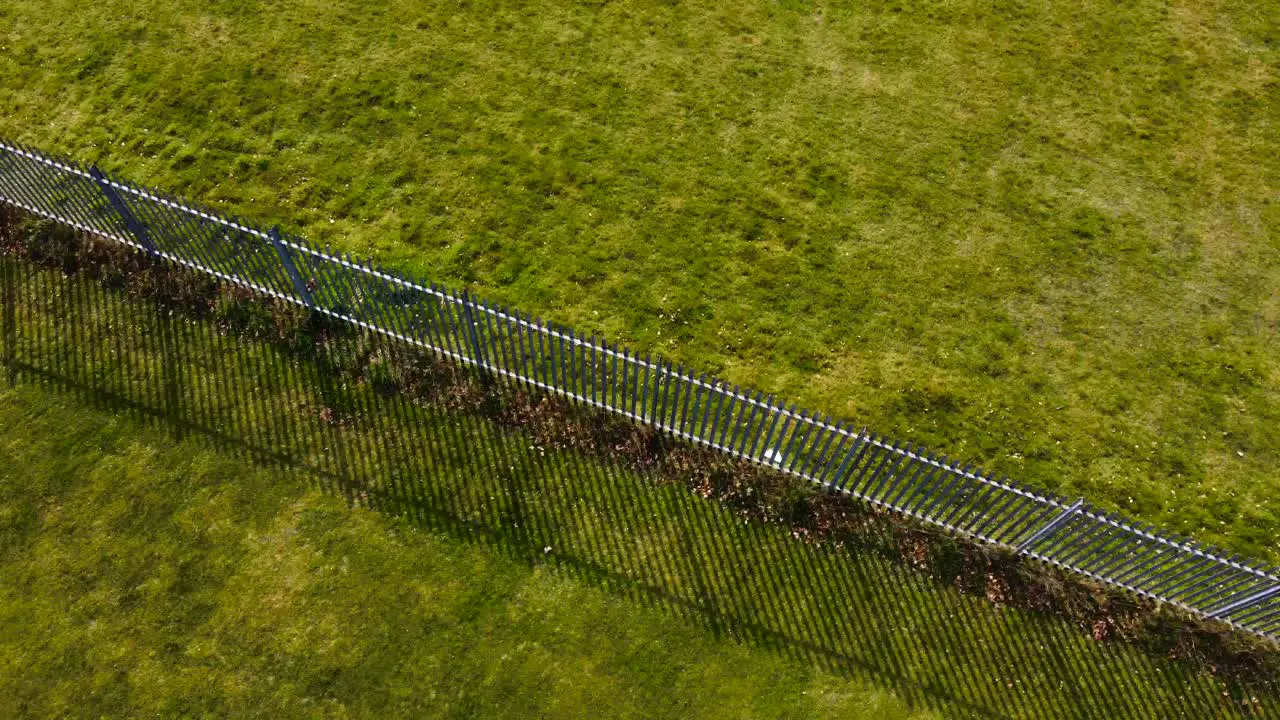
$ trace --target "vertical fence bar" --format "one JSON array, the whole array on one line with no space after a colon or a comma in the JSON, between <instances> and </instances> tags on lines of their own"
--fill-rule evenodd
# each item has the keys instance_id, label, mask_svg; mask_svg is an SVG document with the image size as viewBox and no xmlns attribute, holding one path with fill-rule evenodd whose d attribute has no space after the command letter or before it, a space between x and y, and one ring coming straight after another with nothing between
<instances>
[{"instance_id":1,"label":"vertical fence bar","mask_svg":"<svg viewBox=\"0 0 1280 720\"><path fill-rule=\"evenodd\" d=\"M793 425L790 439L779 460L779 470L785 467L788 471L795 464L795 460L799 455L800 450L804 448L805 440L801 440L808 427L808 418L807 411L802 409L796 421Z\"/></svg>"},{"instance_id":2,"label":"vertical fence bar","mask_svg":"<svg viewBox=\"0 0 1280 720\"><path fill-rule=\"evenodd\" d=\"M618 410L618 346L614 345L609 353L612 360L613 369L609 373L609 407L614 410ZM624 364L622 370L627 370Z\"/></svg>"},{"instance_id":3,"label":"vertical fence bar","mask_svg":"<svg viewBox=\"0 0 1280 720\"><path fill-rule=\"evenodd\" d=\"M589 404L589 393L588 382L589 378L587 365L588 361L587 342L581 334L576 334L571 331L576 361L574 368L576 376L575 380L576 394L583 399L582 403Z\"/></svg>"},{"instance_id":4,"label":"vertical fence bar","mask_svg":"<svg viewBox=\"0 0 1280 720\"><path fill-rule=\"evenodd\" d=\"M959 489L959 477L937 466L932 466L926 476L912 493L902 499L902 509L916 508L917 504L923 505L931 495L936 494L940 498L946 498L951 494L953 485ZM930 460L936 460L931 455Z\"/></svg>"},{"instance_id":5,"label":"vertical fence bar","mask_svg":"<svg viewBox=\"0 0 1280 720\"><path fill-rule=\"evenodd\" d=\"M747 453L753 459L757 457L756 453L762 439L774 430L773 429L778 417L776 410L775 399L771 394L764 402L764 416L762 417L760 425L755 433Z\"/></svg>"},{"instance_id":6,"label":"vertical fence bar","mask_svg":"<svg viewBox=\"0 0 1280 720\"><path fill-rule=\"evenodd\" d=\"M748 397L748 402L750 406L750 410L741 426L736 427L730 439L730 449L738 454L742 454L750 437L750 429L759 410L759 405L760 395L757 391L754 398Z\"/></svg>"},{"instance_id":7,"label":"vertical fence bar","mask_svg":"<svg viewBox=\"0 0 1280 720\"><path fill-rule=\"evenodd\" d=\"M282 242L278 226L273 226L268 232L269 241L275 250L293 286L295 292L308 308L314 308L315 304L310 290L298 271L295 262L286 245Z\"/></svg>"},{"instance_id":8,"label":"vertical fence bar","mask_svg":"<svg viewBox=\"0 0 1280 720\"><path fill-rule=\"evenodd\" d=\"M694 391L692 394L693 398L690 409L687 434L691 437L699 437L697 429L698 420L702 416L700 412L704 387L705 373L701 373L696 381Z\"/></svg>"},{"instance_id":9,"label":"vertical fence bar","mask_svg":"<svg viewBox=\"0 0 1280 720\"><path fill-rule=\"evenodd\" d=\"M511 364L508 360L504 341L500 332L502 325L502 318L496 317L497 313L501 312L501 308L488 308L484 303L480 303L484 320L484 326L487 330L488 343L492 349L493 364L497 367L497 375L501 375L503 371L510 371Z\"/></svg>"},{"instance_id":10,"label":"vertical fence bar","mask_svg":"<svg viewBox=\"0 0 1280 720\"><path fill-rule=\"evenodd\" d=\"M864 428L860 433L855 444L851 445L846 452L846 456L831 479L829 487L843 491L848 486L849 480L848 473L852 473L872 445Z\"/></svg>"},{"instance_id":11,"label":"vertical fence bar","mask_svg":"<svg viewBox=\"0 0 1280 720\"><path fill-rule=\"evenodd\" d=\"M447 324L448 336L452 341L452 350L457 356L459 365L465 369L467 363L465 361L468 357L468 348L472 348L471 352L475 353L475 347L472 343L471 335L464 326L465 318L462 303L457 297L451 294L445 293L440 306L442 314L442 324Z\"/></svg>"},{"instance_id":12,"label":"vertical fence bar","mask_svg":"<svg viewBox=\"0 0 1280 720\"><path fill-rule=\"evenodd\" d=\"M457 343L458 337L448 296L438 290L426 307L427 316L426 323L428 327L434 326L442 349L447 353L461 357L464 353ZM433 283L430 288L435 292L436 288ZM459 361L462 366L466 364Z\"/></svg>"},{"instance_id":13,"label":"vertical fence bar","mask_svg":"<svg viewBox=\"0 0 1280 720\"><path fill-rule=\"evenodd\" d=\"M16 176L16 180L10 185L11 190L24 205L38 213L43 214L49 211L43 207L42 199L38 190L39 183L34 170L27 158L18 155L19 159L14 161L11 171L12 175Z\"/></svg>"},{"instance_id":14,"label":"vertical fence bar","mask_svg":"<svg viewBox=\"0 0 1280 720\"><path fill-rule=\"evenodd\" d=\"M622 358L622 365L619 390L621 397L620 409L629 416L631 415L634 391L631 389L634 384L634 372L630 369L632 365L629 348L621 348ZM630 381L628 375L632 376Z\"/></svg>"},{"instance_id":15,"label":"vertical fence bar","mask_svg":"<svg viewBox=\"0 0 1280 720\"><path fill-rule=\"evenodd\" d=\"M653 423L660 426L662 423L662 414L668 376L667 369L669 366L664 367L662 359L659 358L655 372L653 395L650 416Z\"/></svg>"},{"instance_id":16,"label":"vertical fence bar","mask_svg":"<svg viewBox=\"0 0 1280 720\"><path fill-rule=\"evenodd\" d=\"M780 457L777 450L770 445L777 445L779 439L786 436L787 430L791 421L791 415L787 412L785 404L772 406L773 416L768 429L762 437L761 452L760 459L771 465L775 462L775 457ZM775 430L779 430L777 436L773 435ZM790 407L794 411L794 404ZM781 420L781 428L778 427Z\"/></svg>"},{"instance_id":17,"label":"vertical fence bar","mask_svg":"<svg viewBox=\"0 0 1280 720\"><path fill-rule=\"evenodd\" d=\"M137 219L109 180L95 165L89 168L89 174L95 180L110 204L134 238L148 251L154 254L157 250L146 229Z\"/></svg>"},{"instance_id":18,"label":"vertical fence bar","mask_svg":"<svg viewBox=\"0 0 1280 720\"><path fill-rule=\"evenodd\" d=\"M511 369L518 381L528 389L532 389L531 374L528 369L529 361L529 354L525 346L525 340L526 330L523 319L518 311L513 309L507 311L508 319L504 321L506 325L506 334L507 342L511 352L513 365Z\"/></svg>"},{"instance_id":19,"label":"vertical fence bar","mask_svg":"<svg viewBox=\"0 0 1280 720\"><path fill-rule=\"evenodd\" d=\"M559 331L561 335L560 344L562 355L562 375L559 389L568 395L570 402L577 403L576 398L572 397L576 393L575 378L577 371L575 364L576 360L573 330L562 327Z\"/></svg>"},{"instance_id":20,"label":"vertical fence bar","mask_svg":"<svg viewBox=\"0 0 1280 720\"><path fill-rule=\"evenodd\" d=\"M636 367L643 372L643 378L639 384L639 401L637 407L637 413L642 421L646 421L650 418L646 414L646 410L648 406L649 392L651 378L653 374L652 369L651 354L647 352L643 362L638 362Z\"/></svg>"},{"instance_id":21,"label":"vertical fence bar","mask_svg":"<svg viewBox=\"0 0 1280 720\"><path fill-rule=\"evenodd\" d=\"M1008 493L1002 500L998 501L988 513L986 517L981 519L976 525L971 523L971 532L984 539L991 539L987 531L994 532L999 529L1001 522L1007 519L1010 513L1015 511L1023 499L1019 495ZM964 472L963 468L952 472ZM932 516L932 507L927 515Z\"/></svg>"},{"instance_id":22,"label":"vertical fence bar","mask_svg":"<svg viewBox=\"0 0 1280 720\"><path fill-rule=\"evenodd\" d=\"M608 345L603 337L593 336L592 346L593 370L593 398L599 408L609 408L608 399L609 365L610 357L608 353Z\"/></svg>"},{"instance_id":23,"label":"vertical fence bar","mask_svg":"<svg viewBox=\"0 0 1280 720\"><path fill-rule=\"evenodd\" d=\"M535 319L536 326L537 352L537 375L544 388L551 386L552 382L549 374L550 370L548 366L555 367L548 360L548 349L551 343L547 339L547 334L545 324L539 319Z\"/></svg>"},{"instance_id":24,"label":"vertical fence bar","mask_svg":"<svg viewBox=\"0 0 1280 720\"><path fill-rule=\"evenodd\" d=\"M676 426L680 433L685 433L686 421L688 411L691 399L694 394L693 389L688 380L683 379L692 376L681 373L679 380L684 397L679 410L678 419Z\"/></svg>"},{"instance_id":25,"label":"vertical fence bar","mask_svg":"<svg viewBox=\"0 0 1280 720\"><path fill-rule=\"evenodd\" d=\"M464 329L470 342L471 347L476 363L475 367L482 381L487 384L492 383L492 378L488 370L483 347L473 316L472 307L472 301L468 292L464 291L461 297L461 305L463 320L466 326Z\"/></svg>"},{"instance_id":26,"label":"vertical fence bar","mask_svg":"<svg viewBox=\"0 0 1280 720\"><path fill-rule=\"evenodd\" d=\"M870 457L859 472L857 477L848 486L849 491L854 494L867 497L864 485L864 478L868 484L874 479L884 465L894 454L892 450L874 444L874 439L872 443L874 448Z\"/></svg>"},{"instance_id":27,"label":"vertical fence bar","mask_svg":"<svg viewBox=\"0 0 1280 720\"><path fill-rule=\"evenodd\" d=\"M708 421L711 421L711 433L714 434L715 428L715 421L714 416L718 414L718 406L714 406L717 394L723 401L723 396L719 392L714 383L708 385L707 390L704 412L700 428L697 435L700 440L707 441L708 437L707 432L707 427Z\"/></svg>"},{"instance_id":28,"label":"vertical fence bar","mask_svg":"<svg viewBox=\"0 0 1280 720\"><path fill-rule=\"evenodd\" d=\"M724 419L715 442L721 447L726 447L726 441L729 430L736 424L736 414L739 391L739 387L735 384L730 391L727 387L725 396L728 400L728 407L725 411L724 415Z\"/></svg>"},{"instance_id":29,"label":"vertical fence bar","mask_svg":"<svg viewBox=\"0 0 1280 720\"><path fill-rule=\"evenodd\" d=\"M945 508L945 513L940 516L946 519L942 522L952 527L952 521L957 520L964 514L963 505L953 502L949 508L945 507L945 502L950 498L944 497L940 497L938 504L939 511ZM965 465L959 476L960 481L955 486L956 491L970 485L970 483L977 484L971 477L972 465ZM949 464L944 462L945 465Z\"/></svg>"},{"instance_id":30,"label":"vertical fence bar","mask_svg":"<svg viewBox=\"0 0 1280 720\"><path fill-rule=\"evenodd\" d=\"M599 386L598 357L598 340L595 335L590 335L584 348L584 359L589 365L590 371L588 375L589 380L586 395L590 403L595 406L598 402L597 395L597 390Z\"/></svg>"},{"instance_id":31,"label":"vertical fence bar","mask_svg":"<svg viewBox=\"0 0 1280 720\"><path fill-rule=\"evenodd\" d=\"M395 331L402 337L408 339L412 342L417 340L412 323L412 313L421 293L409 287L407 283L399 273L391 273L392 277L400 281L399 288L393 310L393 314L395 325Z\"/></svg>"},{"instance_id":32,"label":"vertical fence bar","mask_svg":"<svg viewBox=\"0 0 1280 720\"><path fill-rule=\"evenodd\" d=\"M543 360L543 352L541 348L541 340L542 336L536 318L529 314L523 314L525 338L528 352L527 371L531 387L538 387L542 382L542 373L544 369Z\"/></svg>"},{"instance_id":33,"label":"vertical fence bar","mask_svg":"<svg viewBox=\"0 0 1280 720\"><path fill-rule=\"evenodd\" d=\"M522 384L527 384L527 378L524 369L524 351L521 333L522 329L518 313L508 308L497 320L509 358L509 365L508 369L514 380Z\"/></svg>"},{"instance_id":34,"label":"vertical fence bar","mask_svg":"<svg viewBox=\"0 0 1280 720\"><path fill-rule=\"evenodd\" d=\"M902 479L900 474L910 461L908 453L912 453L917 448L911 443L906 443L902 448L898 449L895 457L888 467L883 470L876 481L874 488L869 489L867 495L879 501L884 502L888 492L892 490Z\"/></svg>"},{"instance_id":35,"label":"vertical fence bar","mask_svg":"<svg viewBox=\"0 0 1280 720\"><path fill-rule=\"evenodd\" d=\"M554 335L557 345L560 373L558 382L554 382L555 388L563 392L567 389L567 383L566 360L565 339L564 333L557 330Z\"/></svg>"},{"instance_id":36,"label":"vertical fence bar","mask_svg":"<svg viewBox=\"0 0 1280 720\"><path fill-rule=\"evenodd\" d=\"M937 459L943 470L952 480L942 484L938 492L930 493L933 497L932 503L925 499L921 500L922 516L936 520L939 516L957 520L965 514L954 502L949 509L946 504L951 495L963 491L966 487L976 486L980 489L976 495L991 487L977 482L970 477L971 466L965 466L957 468L944 457ZM967 522L965 527L971 526L973 522ZM1011 493L1003 493L1014 497L1018 497Z\"/></svg>"},{"instance_id":37,"label":"vertical fence bar","mask_svg":"<svg viewBox=\"0 0 1280 720\"><path fill-rule=\"evenodd\" d=\"M626 346L618 347L619 357L618 399L617 408L631 420L635 421L632 415L634 401L636 374L635 357Z\"/></svg>"},{"instance_id":38,"label":"vertical fence bar","mask_svg":"<svg viewBox=\"0 0 1280 720\"><path fill-rule=\"evenodd\" d=\"M837 428L839 437L833 450L828 457L822 469L821 473L813 478L814 482L822 486L827 486L830 478L844 457L850 442L857 442L851 432L841 424L837 424Z\"/></svg>"},{"instance_id":39,"label":"vertical fence bar","mask_svg":"<svg viewBox=\"0 0 1280 720\"><path fill-rule=\"evenodd\" d=\"M515 335L515 347L513 351L517 354L518 362L518 377L527 390L534 390L533 375L530 365L532 356L531 348L526 348L526 339L528 335L528 330L519 311L513 310L511 314L513 318L511 328Z\"/></svg>"},{"instance_id":40,"label":"vertical fence bar","mask_svg":"<svg viewBox=\"0 0 1280 720\"><path fill-rule=\"evenodd\" d=\"M88 206L83 197L78 177L74 175L63 176L57 187L61 198L61 207L77 221L87 228L94 228L93 218L88 210Z\"/></svg>"},{"instance_id":41,"label":"vertical fence bar","mask_svg":"<svg viewBox=\"0 0 1280 720\"><path fill-rule=\"evenodd\" d=\"M132 213L134 221L145 229L146 238L155 246L148 249L158 252L163 250L164 241L171 239L166 237L169 233L167 226L162 220L163 214L159 208L136 192L129 191L135 189L130 184L118 181L108 182L108 188L119 193L119 198L123 201L131 202L127 209ZM130 233L137 234L133 227L130 227Z\"/></svg>"},{"instance_id":42,"label":"vertical fence bar","mask_svg":"<svg viewBox=\"0 0 1280 720\"><path fill-rule=\"evenodd\" d=\"M582 344L581 336L569 329L571 383L574 395L582 399L586 396L585 381L585 348Z\"/></svg>"},{"instance_id":43,"label":"vertical fence bar","mask_svg":"<svg viewBox=\"0 0 1280 720\"><path fill-rule=\"evenodd\" d=\"M668 402L664 402L663 416L668 426L674 434L678 435L681 429L678 421L680 405L680 393L683 386L682 378L684 374L684 368L678 365L673 368L669 368L669 374L667 378L667 386L670 391Z\"/></svg>"},{"instance_id":44,"label":"vertical fence bar","mask_svg":"<svg viewBox=\"0 0 1280 720\"><path fill-rule=\"evenodd\" d=\"M928 482L931 476L932 466L922 460L915 461L914 472L908 471L903 477L896 491L886 498L886 503L891 507L899 507L898 504L911 489L920 487Z\"/></svg>"},{"instance_id":45,"label":"vertical fence bar","mask_svg":"<svg viewBox=\"0 0 1280 720\"><path fill-rule=\"evenodd\" d=\"M1016 541L1021 534L1038 520L1051 513L1053 508L1044 501L1030 500L1027 504L1027 508L1010 523L997 530L994 536L999 543L1010 543Z\"/></svg>"},{"instance_id":46,"label":"vertical fence bar","mask_svg":"<svg viewBox=\"0 0 1280 720\"><path fill-rule=\"evenodd\" d=\"M817 471L821 463L825 464L828 450L836 438L841 435L839 422L833 425L831 416L827 416L823 423L822 431L826 433L826 442L819 445L821 438L813 443L811 448L815 451L801 471L805 475L811 478L817 479Z\"/></svg>"}]
</instances>

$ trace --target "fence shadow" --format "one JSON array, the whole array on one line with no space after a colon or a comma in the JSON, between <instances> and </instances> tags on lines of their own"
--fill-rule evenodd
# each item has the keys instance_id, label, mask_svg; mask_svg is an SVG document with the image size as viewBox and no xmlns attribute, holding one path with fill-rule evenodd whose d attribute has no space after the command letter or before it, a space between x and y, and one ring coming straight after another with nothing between
<instances>
[{"instance_id":1,"label":"fence shadow","mask_svg":"<svg viewBox=\"0 0 1280 720\"><path fill-rule=\"evenodd\" d=\"M873 679L918 705L956 716L1003 718L1183 718L1280 716L1275 690L1239 685L1195 673L1178 662L1141 654L1126 646L1101 643L1054 617L1002 608L933 583L905 566L874 555L806 544L780 528L745 521L723 507L655 477L600 459L540 448L529 437L481 417L374 393L365 383L342 383L317 362L299 359L274 348L225 336L210 322L190 322L83 280L13 262L14 332L4 335L22 382L37 382L113 411L130 413L181 435L254 460L295 468L327 491L344 495L348 501L409 518L417 524L541 564L682 617L734 642L750 643L844 676Z\"/></svg>"}]
</instances>

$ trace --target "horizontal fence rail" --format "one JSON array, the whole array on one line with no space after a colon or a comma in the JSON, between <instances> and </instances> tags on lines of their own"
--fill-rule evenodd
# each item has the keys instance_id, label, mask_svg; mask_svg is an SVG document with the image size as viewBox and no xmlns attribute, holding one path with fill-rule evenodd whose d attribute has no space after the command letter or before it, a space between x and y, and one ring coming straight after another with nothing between
<instances>
[{"instance_id":1,"label":"horizontal fence rail","mask_svg":"<svg viewBox=\"0 0 1280 720\"><path fill-rule=\"evenodd\" d=\"M141 250L241 286L426 349L483 373L629 418L689 442L789 474L976 541L988 543L1270 639L1280 639L1280 580L1275 569L1105 512L1079 500L1067 500L959 465L907 443L900 443L764 395L607 342L438 285L313 248L303 240L232 217L12 143L0 143L0 200L29 212Z\"/></svg>"}]
</instances>

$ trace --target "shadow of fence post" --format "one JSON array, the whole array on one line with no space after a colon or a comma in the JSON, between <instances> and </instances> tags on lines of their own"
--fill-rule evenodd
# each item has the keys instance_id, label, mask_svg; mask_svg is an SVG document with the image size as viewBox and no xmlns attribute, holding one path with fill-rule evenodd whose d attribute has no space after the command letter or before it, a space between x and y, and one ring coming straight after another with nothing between
<instances>
[{"instance_id":1,"label":"shadow of fence post","mask_svg":"<svg viewBox=\"0 0 1280 720\"><path fill-rule=\"evenodd\" d=\"M3 276L3 347L5 370L10 387L16 386L17 378L17 370L16 347L17 340L16 299L16 265L18 261L5 252L0 251L0 272Z\"/></svg>"},{"instance_id":2,"label":"shadow of fence post","mask_svg":"<svg viewBox=\"0 0 1280 720\"><path fill-rule=\"evenodd\" d=\"M169 307L164 303L157 303L156 320L160 342L161 370L163 382L164 410L168 418L176 419L172 422L167 423L175 440L180 441L186 437L185 424L175 421L182 417L180 385L181 386L181 364L174 335L174 323L179 321Z\"/></svg>"}]
</instances>

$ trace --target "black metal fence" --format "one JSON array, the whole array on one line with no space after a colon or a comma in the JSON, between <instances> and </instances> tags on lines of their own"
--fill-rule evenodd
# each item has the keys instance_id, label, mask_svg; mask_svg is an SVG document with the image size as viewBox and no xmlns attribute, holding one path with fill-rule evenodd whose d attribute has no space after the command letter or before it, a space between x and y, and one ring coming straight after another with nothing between
<instances>
[{"instance_id":1,"label":"black metal fence","mask_svg":"<svg viewBox=\"0 0 1280 720\"><path fill-rule=\"evenodd\" d=\"M899 443L765 395L681 367L440 286L310 247L303 240L201 207L11 143L0 143L0 201L236 284L431 351L488 374L630 418L690 442L790 474L961 535L998 546L1274 640L1280 638L1280 580L1275 569L1096 509L1082 500L1067 500L962 467L908 443Z\"/></svg>"}]
</instances>

